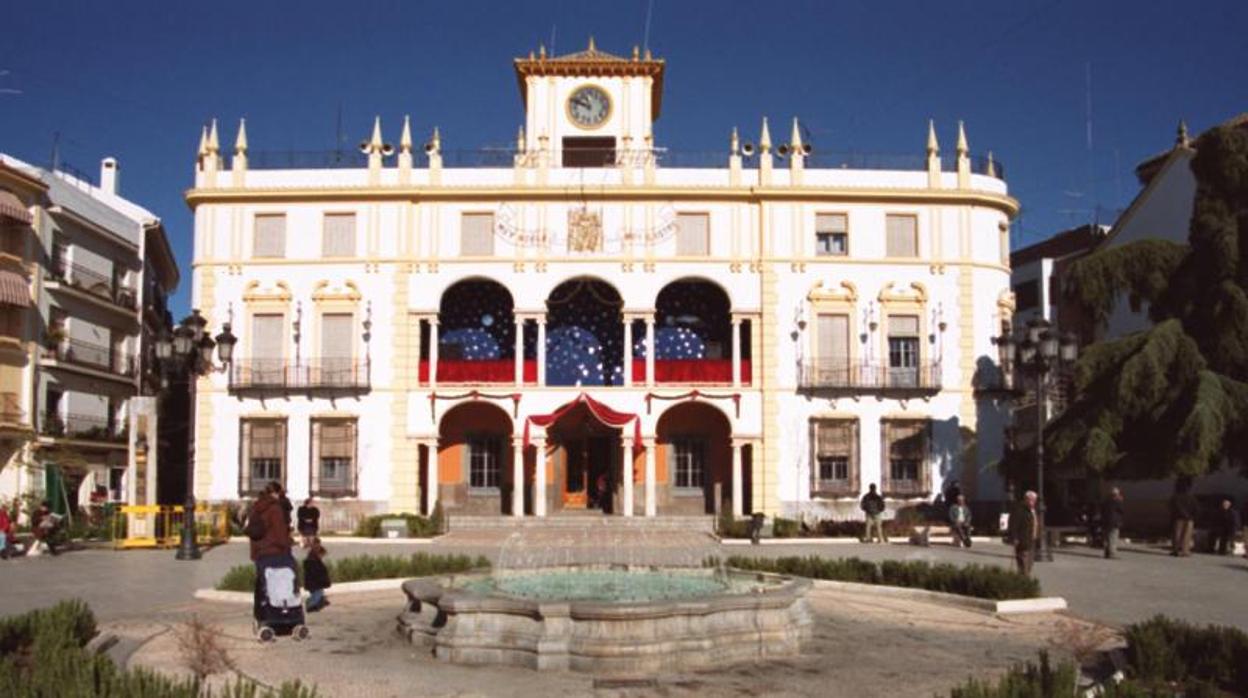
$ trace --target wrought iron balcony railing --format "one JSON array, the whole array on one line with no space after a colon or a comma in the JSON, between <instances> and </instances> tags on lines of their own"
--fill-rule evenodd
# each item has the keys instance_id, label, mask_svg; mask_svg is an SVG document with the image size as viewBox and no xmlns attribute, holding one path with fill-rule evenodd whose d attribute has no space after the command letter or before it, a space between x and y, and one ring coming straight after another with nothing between
<instances>
[{"instance_id":1,"label":"wrought iron balcony railing","mask_svg":"<svg viewBox=\"0 0 1248 698\"><path fill-rule=\"evenodd\" d=\"M129 377L135 375L136 363L134 356L115 347L69 338L63 338L55 341L47 351L59 361Z\"/></svg>"},{"instance_id":2,"label":"wrought iron balcony railing","mask_svg":"<svg viewBox=\"0 0 1248 698\"><path fill-rule=\"evenodd\" d=\"M137 294L134 289L121 283L116 277L84 265L66 261L59 249L54 258L52 267L53 273L58 280L68 285L96 296L113 304L129 310L137 308Z\"/></svg>"},{"instance_id":3,"label":"wrought iron balcony railing","mask_svg":"<svg viewBox=\"0 0 1248 698\"><path fill-rule=\"evenodd\" d=\"M825 390L851 392L909 392L922 393L939 391L941 387L941 364L937 362L924 363L909 367L897 367L875 364L852 364L846 361L818 360L804 363L799 367L799 388L803 390Z\"/></svg>"},{"instance_id":4,"label":"wrought iron balcony railing","mask_svg":"<svg viewBox=\"0 0 1248 698\"><path fill-rule=\"evenodd\" d=\"M368 391L371 386L370 361L350 358L325 357L307 360L297 363L283 359L243 359L232 361L229 378L230 391L266 391L279 392L302 391Z\"/></svg>"},{"instance_id":5,"label":"wrought iron balcony railing","mask_svg":"<svg viewBox=\"0 0 1248 698\"><path fill-rule=\"evenodd\" d=\"M124 443L128 437L128 430L124 425L119 429L114 418L105 416L70 413L64 415L54 412L46 412L41 424L40 433L47 436L116 443Z\"/></svg>"}]
</instances>

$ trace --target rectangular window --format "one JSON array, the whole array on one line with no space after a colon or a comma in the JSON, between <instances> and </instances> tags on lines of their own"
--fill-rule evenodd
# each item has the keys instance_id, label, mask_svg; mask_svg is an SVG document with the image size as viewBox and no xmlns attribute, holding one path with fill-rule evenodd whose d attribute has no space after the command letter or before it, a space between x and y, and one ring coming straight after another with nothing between
<instances>
[{"instance_id":1,"label":"rectangular window","mask_svg":"<svg viewBox=\"0 0 1248 698\"><path fill-rule=\"evenodd\" d=\"M704 486L706 467L706 443L703 439L689 438L679 438L673 440L673 450L675 461L675 487L680 488L695 488L700 489Z\"/></svg>"},{"instance_id":2,"label":"rectangular window","mask_svg":"<svg viewBox=\"0 0 1248 698\"><path fill-rule=\"evenodd\" d=\"M257 385L280 385L283 381L284 373L283 342L284 330L284 314L257 314L252 317L251 337L250 376L250 383Z\"/></svg>"},{"instance_id":3,"label":"rectangular window","mask_svg":"<svg viewBox=\"0 0 1248 698\"><path fill-rule=\"evenodd\" d=\"M354 339L354 316L349 313L328 313L321 316L321 348L319 360L313 365L312 379L316 385L351 385L354 381L353 343Z\"/></svg>"},{"instance_id":4,"label":"rectangular window","mask_svg":"<svg viewBox=\"0 0 1248 698\"><path fill-rule=\"evenodd\" d=\"M284 483L285 478L286 438L286 421L282 419L269 419L241 419L241 437L242 451L240 478L240 494L255 494L270 482Z\"/></svg>"},{"instance_id":5,"label":"rectangular window","mask_svg":"<svg viewBox=\"0 0 1248 698\"><path fill-rule=\"evenodd\" d=\"M905 496L918 496L926 494L930 488L927 463L928 459L930 422L926 420L887 420L882 423L885 461L883 465L884 493Z\"/></svg>"},{"instance_id":6,"label":"rectangular window","mask_svg":"<svg viewBox=\"0 0 1248 698\"><path fill-rule=\"evenodd\" d=\"M125 468L114 467L109 469L109 482L108 487L109 501L114 502L121 502L125 501L126 497L125 476L126 472Z\"/></svg>"},{"instance_id":7,"label":"rectangular window","mask_svg":"<svg viewBox=\"0 0 1248 698\"><path fill-rule=\"evenodd\" d=\"M463 213L461 219L461 256L490 256L494 254L494 217L492 213Z\"/></svg>"},{"instance_id":8,"label":"rectangular window","mask_svg":"<svg viewBox=\"0 0 1248 698\"><path fill-rule=\"evenodd\" d=\"M681 213L677 215L677 247L676 252L677 256L698 257L705 257L709 255L709 214Z\"/></svg>"},{"instance_id":9,"label":"rectangular window","mask_svg":"<svg viewBox=\"0 0 1248 698\"><path fill-rule=\"evenodd\" d=\"M501 442L495 437L478 437L469 437L467 443L469 466L469 483L471 488L498 488L500 484L499 447Z\"/></svg>"},{"instance_id":10,"label":"rectangular window","mask_svg":"<svg viewBox=\"0 0 1248 698\"><path fill-rule=\"evenodd\" d=\"M812 481L812 494L829 496L856 496L858 489L858 424L856 420L811 420L811 433L813 456Z\"/></svg>"},{"instance_id":11,"label":"rectangular window","mask_svg":"<svg viewBox=\"0 0 1248 698\"><path fill-rule=\"evenodd\" d=\"M312 419L311 423L312 439L311 486L313 494L325 496L351 496L355 494L356 479L357 423L355 419Z\"/></svg>"},{"instance_id":12,"label":"rectangular window","mask_svg":"<svg viewBox=\"0 0 1248 698\"><path fill-rule=\"evenodd\" d=\"M1016 310L1020 312L1034 308L1040 305L1039 281L1034 279L1020 283L1012 288L1015 294L1016 306Z\"/></svg>"},{"instance_id":13,"label":"rectangular window","mask_svg":"<svg viewBox=\"0 0 1248 698\"><path fill-rule=\"evenodd\" d=\"M816 214L816 256L846 256L848 252L847 214Z\"/></svg>"},{"instance_id":14,"label":"rectangular window","mask_svg":"<svg viewBox=\"0 0 1248 698\"><path fill-rule=\"evenodd\" d=\"M285 254L286 218L285 214L257 214L254 220L253 256L259 258L283 258Z\"/></svg>"},{"instance_id":15,"label":"rectangular window","mask_svg":"<svg viewBox=\"0 0 1248 698\"><path fill-rule=\"evenodd\" d=\"M919 317L915 315L893 315L888 317L888 336L889 362L887 379L889 386L906 387L918 387L918 379L920 342L919 337Z\"/></svg>"},{"instance_id":16,"label":"rectangular window","mask_svg":"<svg viewBox=\"0 0 1248 698\"><path fill-rule=\"evenodd\" d=\"M584 136L582 137L563 137L562 142L562 163L564 167L573 168L598 168L614 166L616 162L616 154L615 149L616 141L613 136Z\"/></svg>"},{"instance_id":17,"label":"rectangular window","mask_svg":"<svg viewBox=\"0 0 1248 698\"><path fill-rule=\"evenodd\" d=\"M886 215L886 257L918 257L919 253L917 225L917 217L913 215Z\"/></svg>"},{"instance_id":18,"label":"rectangular window","mask_svg":"<svg viewBox=\"0 0 1248 698\"><path fill-rule=\"evenodd\" d=\"M816 368L821 385L847 385L849 377L849 316L844 314L818 314L817 319L817 327Z\"/></svg>"},{"instance_id":19,"label":"rectangular window","mask_svg":"<svg viewBox=\"0 0 1248 698\"><path fill-rule=\"evenodd\" d=\"M352 213L336 213L334 214L325 214L323 224L322 257L351 257L356 255L356 216Z\"/></svg>"}]
</instances>

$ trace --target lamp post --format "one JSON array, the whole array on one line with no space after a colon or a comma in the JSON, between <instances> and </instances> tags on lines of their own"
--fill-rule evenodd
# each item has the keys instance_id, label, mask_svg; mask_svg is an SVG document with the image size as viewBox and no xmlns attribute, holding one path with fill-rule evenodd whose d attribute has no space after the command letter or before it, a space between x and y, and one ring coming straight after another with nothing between
<instances>
[{"instance_id":1,"label":"lamp post","mask_svg":"<svg viewBox=\"0 0 1248 698\"><path fill-rule=\"evenodd\" d=\"M1040 535L1040 542L1036 560L1052 561L1052 554L1045 531L1044 459L1043 432L1046 422L1047 384L1049 373L1055 369L1072 364L1078 356L1077 338L1071 333L1060 334L1048 320L1037 318L1029 322L1019 338L1004 334L994 340L998 347L999 359L1006 388L1010 387L1012 370L1017 368L1034 378L1036 390L1036 428L1035 443L1037 478L1037 524Z\"/></svg>"},{"instance_id":2,"label":"lamp post","mask_svg":"<svg viewBox=\"0 0 1248 698\"><path fill-rule=\"evenodd\" d=\"M186 493L180 542L176 555L177 560L196 560L202 556L197 544L194 518L195 506L194 484L195 424L195 400L197 379L218 370L228 370L237 338L231 332L230 322L224 323L215 340L206 333L207 322L196 308L170 333L166 328L157 339L155 349L162 376L162 387L168 389L172 379L185 379L187 386L188 405L187 434ZM218 369L213 361L214 346L222 366Z\"/></svg>"}]
</instances>

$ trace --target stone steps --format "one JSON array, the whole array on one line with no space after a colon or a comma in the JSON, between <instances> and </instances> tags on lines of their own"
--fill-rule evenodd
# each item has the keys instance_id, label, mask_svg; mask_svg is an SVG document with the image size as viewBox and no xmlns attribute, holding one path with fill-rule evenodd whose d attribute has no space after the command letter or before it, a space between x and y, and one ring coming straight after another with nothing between
<instances>
[{"instance_id":1,"label":"stone steps","mask_svg":"<svg viewBox=\"0 0 1248 698\"><path fill-rule=\"evenodd\" d=\"M714 516L701 516L623 517L603 515L599 513L562 513L545 517L472 516L452 515L448 517L448 531L452 532L472 530L579 530L583 529L637 531L675 531L714 534Z\"/></svg>"}]
</instances>

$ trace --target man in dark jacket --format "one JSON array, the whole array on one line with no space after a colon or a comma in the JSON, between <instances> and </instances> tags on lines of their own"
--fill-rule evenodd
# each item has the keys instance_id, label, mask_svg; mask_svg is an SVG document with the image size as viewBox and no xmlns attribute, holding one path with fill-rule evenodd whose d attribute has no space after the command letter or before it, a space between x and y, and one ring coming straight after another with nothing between
<instances>
[{"instance_id":1,"label":"man in dark jacket","mask_svg":"<svg viewBox=\"0 0 1248 698\"><path fill-rule=\"evenodd\" d=\"M1170 500L1170 510L1173 528L1171 556L1182 557L1190 556L1194 529L1194 522L1199 506L1198 501L1190 492L1190 481L1181 478L1175 485L1175 491Z\"/></svg>"},{"instance_id":2,"label":"man in dark jacket","mask_svg":"<svg viewBox=\"0 0 1248 698\"><path fill-rule=\"evenodd\" d=\"M877 484L870 484L868 493L863 496L860 503L860 508L864 512L866 525L865 534L865 542L874 542L873 530L877 532L881 543L888 543L883 524L883 514L885 510L885 502L881 495L877 493Z\"/></svg>"},{"instance_id":3,"label":"man in dark jacket","mask_svg":"<svg viewBox=\"0 0 1248 698\"><path fill-rule=\"evenodd\" d=\"M1038 495L1033 491L1027 491L1024 495L1022 502L1010 516L1009 525L1009 531L1011 539L1014 543L1016 562L1018 572L1030 576L1040 538L1039 522L1036 510Z\"/></svg>"},{"instance_id":4,"label":"man in dark jacket","mask_svg":"<svg viewBox=\"0 0 1248 698\"><path fill-rule=\"evenodd\" d=\"M1236 510L1230 498L1223 498L1214 522L1212 547L1220 555L1228 555L1232 552L1241 527L1240 513Z\"/></svg>"},{"instance_id":5,"label":"man in dark jacket","mask_svg":"<svg viewBox=\"0 0 1248 698\"><path fill-rule=\"evenodd\" d=\"M1118 559L1117 549L1120 530L1124 522L1123 503L1123 497L1119 488L1112 487L1109 496L1102 505L1101 522L1104 541L1104 558L1109 559Z\"/></svg>"}]
</instances>

